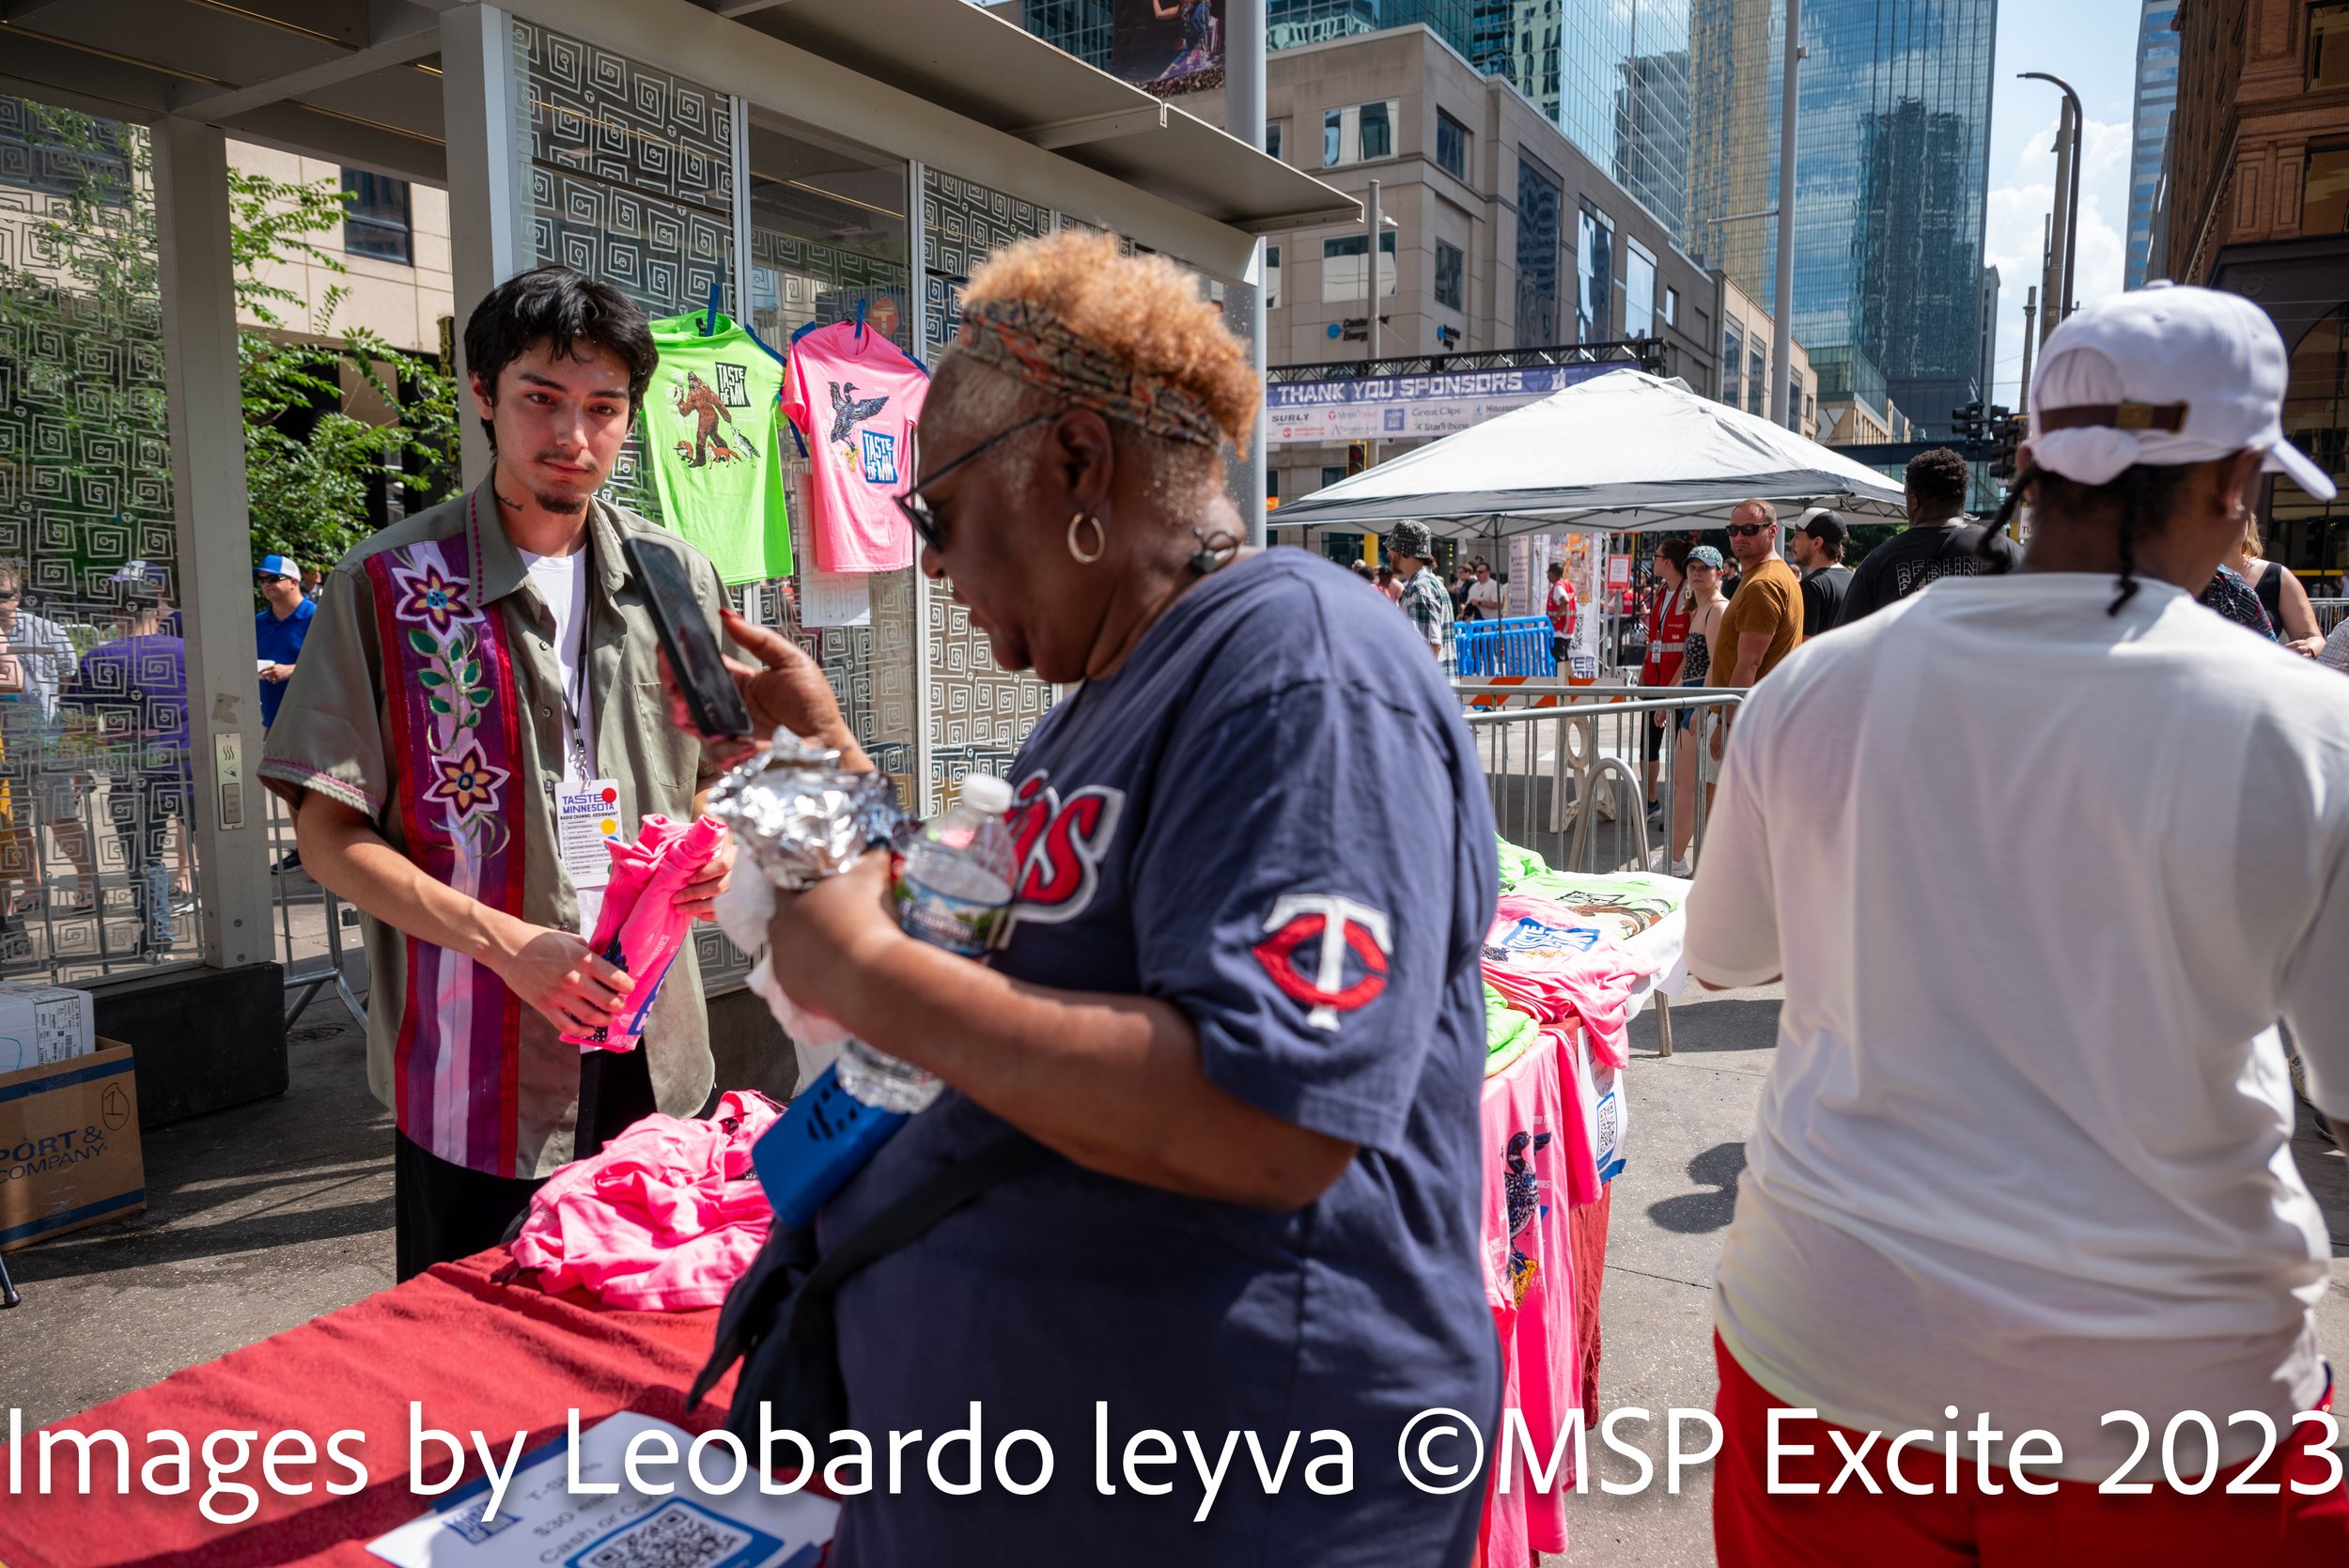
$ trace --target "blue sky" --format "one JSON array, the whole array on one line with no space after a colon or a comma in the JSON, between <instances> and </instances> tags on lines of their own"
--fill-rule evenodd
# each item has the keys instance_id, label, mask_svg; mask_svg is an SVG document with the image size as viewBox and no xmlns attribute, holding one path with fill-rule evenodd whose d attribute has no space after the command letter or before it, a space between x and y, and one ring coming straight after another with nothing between
<instances>
[{"instance_id":1,"label":"blue sky","mask_svg":"<svg viewBox=\"0 0 2349 1568\"><path fill-rule=\"evenodd\" d=\"M1984 259L2001 270L1998 357L1992 402L2016 403L2022 349L2022 309L2027 288L2039 283L2044 223L2053 196L2055 162L2052 152L2061 94L2050 83L2016 81L2017 71L2045 70L2066 80L2081 97L2086 122L2081 182L2081 220L2077 251L2078 298L2082 303L2120 291L2123 281L2139 0L2005 0L1999 9Z\"/></svg>"}]
</instances>

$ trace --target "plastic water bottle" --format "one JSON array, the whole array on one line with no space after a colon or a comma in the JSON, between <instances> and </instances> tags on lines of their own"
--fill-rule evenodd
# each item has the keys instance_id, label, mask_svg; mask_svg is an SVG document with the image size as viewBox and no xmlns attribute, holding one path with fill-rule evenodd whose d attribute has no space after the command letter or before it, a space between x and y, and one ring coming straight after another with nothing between
<instances>
[{"instance_id":1,"label":"plastic water bottle","mask_svg":"<svg viewBox=\"0 0 2349 1568\"><path fill-rule=\"evenodd\" d=\"M1017 866L1016 846L1003 818L1013 800L1009 783L993 775L973 775L964 780L958 804L923 828L907 846L894 890L901 927L911 936L967 957L981 960L993 947L1003 914L1012 902ZM943 1087L934 1075L885 1054L852 1037L845 1042L837 1065L837 1082L848 1094L866 1105L894 1111L917 1112L933 1103Z\"/></svg>"}]
</instances>

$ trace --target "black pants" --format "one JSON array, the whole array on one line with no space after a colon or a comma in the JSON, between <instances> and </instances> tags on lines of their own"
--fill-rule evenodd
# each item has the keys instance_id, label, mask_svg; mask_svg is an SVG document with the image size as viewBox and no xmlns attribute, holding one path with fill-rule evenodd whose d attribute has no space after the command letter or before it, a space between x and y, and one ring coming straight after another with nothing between
<instances>
[{"instance_id":1,"label":"black pants","mask_svg":"<svg viewBox=\"0 0 2349 1568\"><path fill-rule=\"evenodd\" d=\"M401 1133L395 1133L396 1277L403 1282L437 1263L453 1261L501 1244L545 1179L521 1179L478 1172L437 1157ZM583 1053L575 1157L591 1157L632 1124L657 1110L642 1045L626 1054L599 1050Z\"/></svg>"}]
</instances>

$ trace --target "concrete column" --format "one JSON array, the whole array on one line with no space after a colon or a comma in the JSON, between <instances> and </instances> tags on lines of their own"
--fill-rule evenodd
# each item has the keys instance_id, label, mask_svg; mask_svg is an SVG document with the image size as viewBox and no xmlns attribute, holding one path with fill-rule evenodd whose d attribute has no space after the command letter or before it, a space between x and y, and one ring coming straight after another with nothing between
<instances>
[{"instance_id":1,"label":"concrete column","mask_svg":"<svg viewBox=\"0 0 2349 1568\"><path fill-rule=\"evenodd\" d=\"M193 792L183 821L193 835L200 877L202 961L215 969L262 962L273 958L266 807L253 777L262 736L255 666L253 555L247 494L225 138L216 128L167 117L153 130L154 172L177 552L173 602L183 612Z\"/></svg>"},{"instance_id":2,"label":"concrete column","mask_svg":"<svg viewBox=\"0 0 2349 1568\"><path fill-rule=\"evenodd\" d=\"M1226 128L1230 134L1261 150L1265 147L1267 0L1226 0ZM1264 297L1265 241L1257 239L1243 282L1227 287L1227 320L1250 344L1252 367L1261 386L1268 367L1267 316ZM1266 542L1266 422L1261 409L1252 431L1237 455L1237 503L1249 545L1261 546Z\"/></svg>"},{"instance_id":3,"label":"concrete column","mask_svg":"<svg viewBox=\"0 0 2349 1568\"><path fill-rule=\"evenodd\" d=\"M527 195L517 143L521 102L513 58L511 17L503 8L471 4L442 12L442 82L452 250L452 286L459 396L463 482L470 487L488 478L491 452L471 404L462 345L465 326L473 309L492 287L532 264L524 210Z\"/></svg>"}]
</instances>

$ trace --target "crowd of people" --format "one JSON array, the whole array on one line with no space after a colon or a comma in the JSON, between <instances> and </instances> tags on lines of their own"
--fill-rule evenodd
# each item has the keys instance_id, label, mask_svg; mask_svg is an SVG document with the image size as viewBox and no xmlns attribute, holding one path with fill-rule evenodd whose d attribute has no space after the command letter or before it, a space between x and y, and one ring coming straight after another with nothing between
<instances>
[{"instance_id":1,"label":"crowd of people","mask_svg":"<svg viewBox=\"0 0 2349 1568\"><path fill-rule=\"evenodd\" d=\"M2297 1423L2332 1398L2310 1316L2326 1285L2323 1219L2292 1165L2288 1021L2312 1102L2349 1112L2349 644L2261 548L2249 506L2263 466L2329 497L2331 481L2281 439L2282 345L2256 305L2226 294L2155 288L2079 309L2046 342L2021 472L1997 517L1968 517L1964 462L1928 451L1905 474L1906 528L1850 567L1843 517L1743 501L1715 545L1668 537L1655 551L1641 687L1740 695L1644 724L1640 761L1654 808L1671 757L1671 868L1690 875L1686 964L1705 986L1784 986L1778 1047L1718 1274L1715 1546L1727 1565L2050 1560L2085 1540L2114 1560L2340 1563L2349 1552L2349 1495ZM945 1084L797 1234L769 1243L852 1258L820 1349L861 1429L948 1432L975 1418L1086 1453L1097 1426L1350 1438L1349 1487L1309 1501L1237 1485L1183 1530L1141 1484L942 1498L921 1483L847 1500L830 1561L1466 1562L1475 1551L1482 1489L1417 1485L1396 1435L1420 1412L1465 1413L1497 1435L1504 1389L1485 1268L1485 981L1499 873L1488 786L1447 671L1457 623L1500 616L1507 584L1480 558L1447 583L1427 526L1397 523L1365 585L1305 551L1240 549L1221 454L1252 429L1261 392L1245 349L1179 267L1072 229L1009 246L973 271L926 399L920 469L898 500L925 573L964 607L1001 665L1066 688L1013 764L1024 861L997 950L975 964L899 928L885 854L777 898L763 958L794 1001ZM627 820L686 819L748 743L692 730L626 546L656 526L601 498L658 363L644 314L616 289L552 266L499 284L466 321L467 389L493 455L478 487L374 536L309 594L284 555L256 568L264 782L291 806L306 869L366 917L369 1085L391 1110L398 1276L495 1246L554 1171L650 1111L694 1116L720 1087L690 944L630 1050L582 1052L563 1035L611 1025L634 981L588 941L603 883L564 846L574 797ZM109 812L143 877L190 803L185 659L156 568L118 573L119 635L80 654L0 567L1 743L39 753L60 716L138 693L140 768L109 786ZM708 559L683 547L692 606L747 659L728 665L749 716L872 767L817 662L789 639L731 613ZM1911 1429L1948 1458L1949 1485L1918 1489L1868 1436ZM23 787L8 822L67 835L79 804ZM674 893L679 917L707 917L735 872L729 851ZM1556 567L1539 606L1558 644L1588 627ZM915 1230L903 1218L962 1170L996 1172ZM2149 1456L2102 1419L2117 1409L2169 1434ZM1957 1406L1983 1423L1980 1464L1957 1464ZM2150 1489L2111 1507L2093 1489L2118 1470ZM779 1376L753 1358L737 1405ZM2254 1492L2179 1483L2206 1467Z\"/></svg>"},{"instance_id":2,"label":"crowd of people","mask_svg":"<svg viewBox=\"0 0 2349 1568\"><path fill-rule=\"evenodd\" d=\"M161 564L137 559L108 575L105 599L87 625L36 612L21 567L0 562L0 964L37 957L30 915L102 918L105 913L92 833L94 808L101 809L127 873L135 933L117 955L133 959L167 955L179 939L178 916L194 905L193 851L187 815L193 783L187 716L187 658L179 613L169 601L169 571ZM256 616L257 694L265 729L272 721L315 611L316 575L272 553L253 573L265 606ZM61 862L71 882L51 873Z\"/></svg>"}]
</instances>

